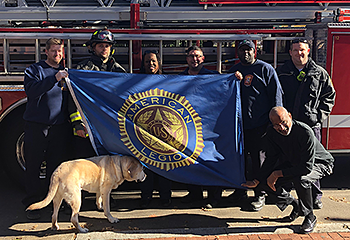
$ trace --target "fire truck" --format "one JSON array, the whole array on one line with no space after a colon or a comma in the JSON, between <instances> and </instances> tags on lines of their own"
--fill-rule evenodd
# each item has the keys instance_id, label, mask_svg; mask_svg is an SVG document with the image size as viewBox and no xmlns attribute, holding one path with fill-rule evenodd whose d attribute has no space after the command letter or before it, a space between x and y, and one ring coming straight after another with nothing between
<instances>
[{"instance_id":1,"label":"fire truck","mask_svg":"<svg viewBox=\"0 0 350 240\"><path fill-rule=\"evenodd\" d=\"M340 0L183 0L84 0L80 1L58 0L2 0L0 4L0 123L1 141L0 145L1 163L12 178L22 184L25 168L25 157L23 152L24 126L23 115L26 105L26 97L23 86L23 73L25 68L38 61L45 58L45 41L51 37L64 39L65 49L64 65L68 68L74 68L78 62L89 56L88 51L84 44L95 30L107 27L114 35L117 41L114 56L131 74L137 72L141 64L142 52L146 50L157 50L161 56L164 73L176 74L185 68L185 49L193 44L201 46L206 57L206 67L225 73L237 60L237 42L243 39L252 39L257 45L257 57L277 67L289 58L290 40L297 37L303 37L309 40L311 48L311 56L317 63L326 68L330 75L337 93L335 106L329 118L323 123L322 142L326 149L335 154L350 152L350 103L348 99L350 69L347 59L350 53L350 1Z\"/></svg>"}]
</instances>

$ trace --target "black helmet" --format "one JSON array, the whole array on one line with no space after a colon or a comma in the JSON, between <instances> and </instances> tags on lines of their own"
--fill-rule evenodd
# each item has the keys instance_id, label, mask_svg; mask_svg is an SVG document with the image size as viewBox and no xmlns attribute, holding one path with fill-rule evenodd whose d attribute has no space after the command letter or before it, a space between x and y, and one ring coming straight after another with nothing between
<instances>
[{"instance_id":1,"label":"black helmet","mask_svg":"<svg viewBox=\"0 0 350 240\"><path fill-rule=\"evenodd\" d=\"M108 30L104 29L100 30L98 30L93 33L89 41L86 42L86 46L91 46L92 48L93 43L108 43L113 45L114 43L114 37L112 33Z\"/></svg>"}]
</instances>

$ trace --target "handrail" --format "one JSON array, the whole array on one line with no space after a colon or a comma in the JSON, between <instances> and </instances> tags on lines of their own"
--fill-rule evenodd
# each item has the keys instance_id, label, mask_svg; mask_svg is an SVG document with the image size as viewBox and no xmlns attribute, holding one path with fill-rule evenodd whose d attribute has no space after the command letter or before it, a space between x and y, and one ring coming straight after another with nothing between
<instances>
[{"instance_id":1,"label":"handrail","mask_svg":"<svg viewBox=\"0 0 350 240\"><path fill-rule=\"evenodd\" d=\"M222 62L222 52L221 43L226 41L227 42L239 41L244 39L257 40L268 40L275 41L275 45L277 40L290 40L294 37L275 37L270 34L230 34L223 32L218 33L201 33L197 34L189 33L167 33L161 34L157 33L141 34L113 33L116 41L120 40L121 41L128 40L128 56L128 69L131 74L134 70L133 65L133 58L132 45L134 40L159 41L159 47L160 58L163 59L163 41L176 40L187 40L191 42L199 40L209 40L217 42L217 59L216 64L217 71L221 72ZM46 39L53 37L64 39L67 47L67 54L66 59L69 67L72 67L71 40L87 40L91 38L91 33L55 32L0 32L0 39L3 39L4 45L3 43L4 74L12 74L9 70L9 62L8 53L9 49L7 47L8 40L25 39L34 39L36 44L35 60L40 59L39 44L38 39ZM274 60L275 66L277 63L277 52L275 52Z\"/></svg>"},{"instance_id":2,"label":"handrail","mask_svg":"<svg viewBox=\"0 0 350 240\"><path fill-rule=\"evenodd\" d=\"M271 36L270 34L248 34L250 35L242 34L229 34L225 33L215 34L205 34L207 33L199 34L173 34L167 33L169 34L114 34L115 39L120 40L203 40L226 41L230 41L247 39L256 40L262 40L263 38L267 38ZM5 32L0 32L0 39L4 38L5 39L47 39L53 37L64 39L87 40L91 38L91 33L38 33L34 32L30 33L16 33L18 32L11 33Z\"/></svg>"}]
</instances>

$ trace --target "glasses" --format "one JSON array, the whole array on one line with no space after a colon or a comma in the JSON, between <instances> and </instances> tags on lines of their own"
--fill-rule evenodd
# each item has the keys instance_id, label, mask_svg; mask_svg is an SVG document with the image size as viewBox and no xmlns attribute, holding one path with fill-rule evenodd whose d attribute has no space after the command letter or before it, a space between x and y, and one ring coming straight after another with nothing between
<instances>
[{"instance_id":1,"label":"glasses","mask_svg":"<svg viewBox=\"0 0 350 240\"><path fill-rule=\"evenodd\" d=\"M202 57L204 55L187 55L187 57L193 58L197 58L197 59Z\"/></svg>"},{"instance_id":2,"label":"glasses","mask_svg":"<svg viewBox=\"0 0 350 240\"><path fill-rule=\"evenodd\" d=\"M293 41L292 39L292 44L297 43L304 43L308 44L308 41L305 39L294 39Z\"/></svg>"},{"instance_id":3,"label":"glasses","mask_svg":"<svg viewBox=\"0 0 350 240\"><path fill-rule=\"evenodd\" d=\"M107 31L102 31L98 33L98 38L102 40L114 41L113 40L113 34L111 32Z\"/></svg>"}]
</instances>

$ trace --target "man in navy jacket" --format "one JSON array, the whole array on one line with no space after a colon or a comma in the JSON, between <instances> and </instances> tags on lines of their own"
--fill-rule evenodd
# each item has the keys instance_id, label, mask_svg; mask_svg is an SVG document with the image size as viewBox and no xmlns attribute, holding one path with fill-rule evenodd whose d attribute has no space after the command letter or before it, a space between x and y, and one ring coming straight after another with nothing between
<instances>
[{"instance_id":1,"label":"man in navy jacket","mask_svg":"<svg viewBox=\"0 0 350 240\"><path fill-rule=\"evenodd\" d=\"M28 101L24 115L25 125L24 150L26 163L26 179L25 183L26 195L22 202L27 207L32 204L43 199L47 192L51 175L58 165L69 158L70 149L72 134L72 128L69 121L68 106L68 99L69 93L63 84L61 80L69 75L60 64L64 53L62 40L54 38L50 38L46 43L46 47L45 52L48 59L33 64L25 70L24 86ZM43 187L39 174L41 166L44 161L46 165L46 183ZM40 218L40 214L37 210L27 212L27 218L31 220Z\"/></svg>"}]
</instances>

